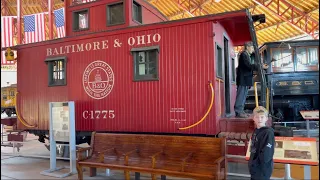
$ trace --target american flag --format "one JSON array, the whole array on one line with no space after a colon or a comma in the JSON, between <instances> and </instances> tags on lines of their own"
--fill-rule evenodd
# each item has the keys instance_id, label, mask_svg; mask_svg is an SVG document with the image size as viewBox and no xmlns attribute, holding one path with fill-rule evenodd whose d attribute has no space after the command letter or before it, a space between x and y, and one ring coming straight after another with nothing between
<instances>
[{"instance_id":1,"label":"american flag","mask_svg":"<svg viewBox=\"0 0 320 180\"><path fill-rule=\"evenodd\" d=\"M1 46L2 48L6 47L10 47L13 46L13 22L14 18L17 18L14 16L2 16L1 19ZM5 55L5 51L2 51L1 54L1 65L12 65L16 63L13 61L6 61Z\"/></svg>"},{"instance_id":2,"label":"american flag","mask_svg":"<svg viewBox=\"0 0 320 180\"><path fill-rule=\"evenodd\" d=\"M38 13L40 14L36 14L28 15L24 16L24 29L25 35L24 33L25 39L25 43L32 43L36 42L45 41L45 13Z\"/></svg>"},{"instance_id":3,"label":"american flag","mask_svg":"<svg viewBox=\"0 0 320 180\"><path fill-rule=\"evenodd\" d=\"M54 13L55 19L55 23L57 31L58 38L62 38L65 37L65 33L64 24L65 20L64 19L64 8L60 8L62 9L55 10Z\"/></svg>"},{"instance_id":4,"label":"american flag","mask_svg":"<svg viewBox=\"0 0 320 180\"><path fill-rule=\"evenodd\" d=\"M88 18L87 14L79 14L79 28L83 29L88 28L88 22L87 18Z\"/></svg>"}]
</instances>

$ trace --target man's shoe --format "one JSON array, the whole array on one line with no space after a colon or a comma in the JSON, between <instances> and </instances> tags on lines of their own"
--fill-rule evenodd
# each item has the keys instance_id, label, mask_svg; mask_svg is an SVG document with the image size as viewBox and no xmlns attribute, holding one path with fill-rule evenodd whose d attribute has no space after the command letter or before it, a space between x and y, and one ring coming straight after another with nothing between
<instances>
[{"instance_id":1,"label":"man's shoe","mask_svg":"<svg viewBox=\"0 0 320 180\"><path fill-rule=\"evenodd\" d=\"M247 117L248 119L251 115L252 114L245 113L245 114Z\"/></svg>"},{"instance_id":2,"label":"man's shoe","mask_svg":"<svg viewBox=\"0 0 320 180\"><path fill-rule=\"evenodd\" d=\"M237 114L236 117L241 118L248 118L247 114L243 113L239 113L241 114Z\"/></svg>"}]
</instances>

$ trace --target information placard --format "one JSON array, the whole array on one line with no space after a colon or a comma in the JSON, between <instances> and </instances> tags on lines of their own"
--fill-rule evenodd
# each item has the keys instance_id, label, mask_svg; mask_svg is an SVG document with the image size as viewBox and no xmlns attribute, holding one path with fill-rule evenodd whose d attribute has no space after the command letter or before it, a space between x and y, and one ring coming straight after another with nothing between
<instances>
[{"instance_id":1,"label":"information placard","mask_svg":"<svg viewBox=\"0 0 320 180\"><path fill-rule=\"evenodd\" d=\"M319 120L319 110L314 110L310 111L300 111L300 113L305 120Z\"/></svg>"},{"instance_id":2,"label":"information placard","mask_svg":"<svg viewBox=\"0 0 320 180\"><path fill-rule=\"evenodd\" d=\"M319 161L318 162L317 147L316 138L293 137L292 137L275 137L275 150L274 154L273 159L275 163L295 164L306 165L318 165ZM250 140L246 155L246 160L249 160L250 156L250 152L251 140Z\"/></svg>"},{"instance_id":3,"label":"information placard","mask_svg":"<svg viewBox=\"0 0 320 180\"><path fill-rule=\"evenodd\" d=\"M64 103L60 102L62 103L52 103L52 123L53 127L52 127L54 138L55 141L68 142L69 142L69 122L70 120L69 115L69 111L68 102Z\"/></svg>"},{"instance_id":4,"label":"information placard","mask_svg":"<svg viewBox=\"0 0 320 180\"><path fill-rule=\"evenodd\" d=\"M54 177L63 178L71 175L77 173L76 166L76 145L75 122L75 105L73 101L67 102L50 102L49 104L50 126L49 125L50 131L50 169L41 172L40 174ZM69 146L70 160L70 166L57 167L56 158L56 148L57 142L68 142L68 144L63 144ZM63 169L69 169L70 172L63 174L55 172Z\"/></svg>"}]
</instances>

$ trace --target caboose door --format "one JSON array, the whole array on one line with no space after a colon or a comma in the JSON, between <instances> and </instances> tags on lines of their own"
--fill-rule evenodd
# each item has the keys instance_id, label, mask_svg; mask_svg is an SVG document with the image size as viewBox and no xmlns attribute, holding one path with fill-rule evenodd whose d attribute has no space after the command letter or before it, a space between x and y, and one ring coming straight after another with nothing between
<instances>
[{"instance_id":1,"label":"caboose door","mask_svg":"<svg viewBox=\"0 0 320 180\"><path fill-rule=\"evenodd\" d=\"M225 116L228 117L231 115L231 106L230 89L231 85L230 78L230 64L229 45L229 41L224 35L224 62L225 66L224 71L224 83L225 95L224 93L225 100L224 105L225 103Z\"/></svg>"}]
</instances>

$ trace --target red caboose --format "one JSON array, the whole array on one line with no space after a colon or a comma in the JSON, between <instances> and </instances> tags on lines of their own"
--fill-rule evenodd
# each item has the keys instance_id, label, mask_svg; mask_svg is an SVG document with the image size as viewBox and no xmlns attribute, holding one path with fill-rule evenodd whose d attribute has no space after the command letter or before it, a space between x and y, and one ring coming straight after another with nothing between
<instances>
[{"instance_id":1,"label":"red caboose","mask_svg":"<svg viewBox=\"0 0 320 180\"><path fill-rule=\"evenodd\" d=\"M25 121L22 125L19 121L18 127L40 136L48 135L49 125L49 102L75 101L77 137L90 136L92 131L111 132L128 132L173 134L216 135L220 132L219 121L222 117L232 116L236 92L235 79L235 55L233 47L241 45L246 41L255 41L255 35L252 18L248 10L212 15L173 21L167 21L165 17L150 5L141 0L130 1L103 0L95 2L77 5L66 4L65 8L66 16L66 37L59 39L37 43L17 46L18 60L18 111ZM195 127L184 129L179 129L199 122Z\"/></svg>"}]
</instances>

